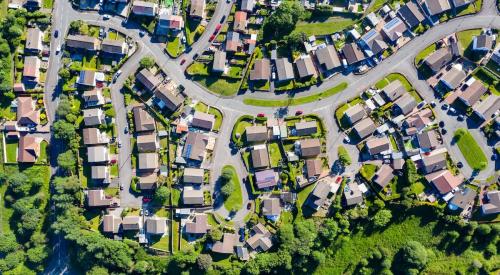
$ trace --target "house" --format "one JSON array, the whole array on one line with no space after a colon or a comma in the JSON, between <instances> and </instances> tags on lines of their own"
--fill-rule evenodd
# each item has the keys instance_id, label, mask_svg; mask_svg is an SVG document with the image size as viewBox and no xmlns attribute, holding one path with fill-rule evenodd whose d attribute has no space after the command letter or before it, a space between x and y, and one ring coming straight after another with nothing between
<instances>
[{"instance_id":1,"label":"house","mask_svg":"<svg viewBox=\"0 0 500 275\"><path fill-rule=\"evenodd\" d=\"M227 33L226 37L226 41L225 48L226 52L232 52L230 53L238 52L241 46L240 34L237 32L231 31Z\"/></svg>"},{"instance_id":2,"label":"house","mask_svg":"<svg viewBox=\"0 0 500 275\"><path fill-rule=\"evenodd\" d=\"M276 65L277 77L278 81L286 81L294 79L295 77L292 63L290 62L288 58L279 58L275 61Z\"/></svg>"},{"instance_id":3,"label":"house","mask_svg":"<svg viewBox=\"0 0 500 275\"><path fill-rule=\"evenodd\" d=\"M36 109L35 102L30 96L21 96L17 98L17 108L16 112L17 116L17 125L23 127L36 127L40 122L40 111Z\"/></svg>"},{"instance_id":4,"label":"house","mask_svg":"<svg viewBox=\"0 0 500 275\"><path fill-rule=\"evenodd\" d=\"M360 40L359 41L360 45L365 49L365 52L369 57L380 54L388 48L388 46L381 35L376 29L372 29L362 36Z\"/></svg>"},{"instance_id":5,"label":"house","mask_svg":"<svg viewBox=\"0 0 500 275\"><path fill-rule=\"evenodd\" d=\"M105 233L110 233L115 234L119 233L119 229L121 225L122 221L121 217L110 214L108 214L103 216L103 220L102 224L104 234Z\"/></svg>"},{"instance_id":6,"label":"house","mask_svg":"<svg viewBox=\"0 0 500 275\"><path fill-rule=\"evenodd\" d=\"M255 182L258 188L259 189L263 189L273 187L277 185L278 181L278 173L271 169L266 169L268 170L264 170L255 172L255 177L256 181Z\"/></svg>"},{"instance_id":7,"label":"house","mask_svg":"<svg viewBox=\"0 0 500 275\"><path fill-rule=\"evenodd\" d=\"M344 188L344 194L346 201L346 205L349 206L353 205L360 204L363 202L363 195L358 185L355 181L350 181Z\"/></svg>"},{"instance_id":8,"label":"house","mask_svg":"<svg viewBox=\"0 0 500 275\"><path fill-rule=\"evenodd\" d=\"M204 171L203 169L195 168L185 168L184 170L183 179L184 184L185 183L198 184L203 184L204 180Z\"/></svg>"},{"instance_id":9,"label":"house","mask_svg":"<svg viewBox=\"0 0 500 275\"><path fill-rule=\"evenodd\" d=\"M457 88L465 79L467 75L459 64L455 64L453 67L440 78L440 82L445 85L448 89L453 90Z\"/></svg>"},{"instance_id":10,"label":"house","mask_svg":"<svg viewBox=\"0 0 500 275\"><path fill-rule=\"evenodd\" d=\"M136 0L134 1L133 1L131 10L135 15L152 17L156 16L158 8L158 6L156 3L152 2L142 1Z\"/></svg>"},{"instance_id":11,"label":"house","mask_svg":"<svg viewBox=\"0 0 500 275\"><path fill-rule=\"evenodd\" d=\"M269 250L272 246L272 242L270 233L268 234L254 233L251 237L247 239L246 243L247 243L249 247L256 251L265 251Z\"/></svg>"},{"instance_id":12,"label":"house","mask_svg":"<svg viewBox=\"0 0 500 275\"><path fill-rule=\"evenodd\" d=\"M40 74L41 61L40 60L37 56L25 56L24 60L23 75L23 81L27 82L31 82L36 84L39 82Z\"/></svg>"},{"instance_id":13,"label":"house","mask_svg":"<svg viewBox=\"0 0 500 275\"><path fill-rule=\"evenodd\" d=\"M222 254L233 254L234 252L234 247L236 244L238 240L238 236L236 234L230 233L224 233L222 241L218 241L213 244L212 248L212 252Z\"/></svg>"},{"instance_id":14,"label":"house","mask_svg":"<svg viewBox=\"0 0 500 275\"><path fill-rule=\"evenodd\" d=\"M295 62L296 67L300 78L315 77L317 77L316 69L315 68L312 60L310 56L306 55L307 56L302 56L298 58Z\"/></svg>"},{"instance_id":15,"label":"house","mask_svg":"<svg viewBox=\"0 0 500 275\"><path fill-rule=\"evenodd\" d=\"M205 150L208 143L208 136L205 134L194 132L188 132L183 150L183 157L191 160L200 162L203 161L205 154Z\"/></svg>"},{"instance_id":16,"label":"house","mask_svg":"<svg viewBox=\"0 0 500 275\"><path fill-rule=\"evenodd\" d=\"M377 26L380 21L380 18L373 12L372 12L366 15L366 21L373 27Z\"/></svg>"},{"instance_id":17,"label":"house","mask_svg":"<svg viewBox=\"0 0 500 275\"><path fill-rule=\"evenodd\" d=\"M184 187L182 196L183 198L183 204L188 205L200 205L204 204L204 195L202 190L194 189L188 187Z\"/></svg>"},{"instance_id":18,"label":"house","mask_svg":"<svg viewBox=\"0 0 500 275\"><path fill-rule=\"evenodd\" d=\"M497 114L500 109L500 96L494 95L496 94L491 94L480 102L476 103L473 107L473 111L480 119L484 120L488 120L492 118L495 114Z\"/></svg>"},{"instance_id":19,"label":"house","mask_svg":"<svg viewBox=\"0 0 500 275\"><path fill-rule=\"evenodd\" d=\"M89 145L94 145L105 144L109 143L109 138L108 138L106 133L105 132L101 132L99 128L83 128L83 139L84 145L88 146Z\"/></svg>"},{"instance_id":20,"label":"house","mask_svg":"<svg viewBox=\"0 0 500 275\"><path fill-rule=\"evenodd\" d=\"M252 70L250 71L250 75L249 79L252 81L268 81L270 77L271 73L270 60L266 58L262 59L259 59L254 61L254 65Z\"/></svg>"},{"instance_id":21,"label":"house","mask_svg":"<svg viewBox=\"0 0 500 275\"><path fill-rule=\"evenodd\" d=\"M153 117L145 110L143 106L138 106L133 108L134 120L134 124L135 130L136 132L153 131L156 129L155 125L155 121Z\"/></svg>"},{"instance_id":22,"label":"house","mask_svg":"<svg viewBox=\"0 0 500 275\"><path fill-rule=\"evenodd\" d=\"M366 147L369 153L373 156L384 152L388 152L391 148L391 144L389 139L386 135L382 137L376 137L369 139L366 143Z\"/></svg>"},{"instance_id":23,"label":"house","mask_svg":"<svg viewBox=\"0 0 500 275\"><path fill-rule=\"evenodd\" d=\"M269 156L268 151L266 146L265 145L263 146L259 146L259 148L254 148L251 152L252 161L252 165L254 169L263 168L265 168L269 166Z\"/></svg>"},{"instance_id":24,"label":"house","mask_svg":"<svg viewBox=\"0 0 500 275\"><path fill-rule=\"evenodd\" d=\"M158 235L163 235L167 232L167 228L166 219L161 217L150 217L146 219L146 232L147 234Z\"/></svg>"},{"instance_id":25,"label":"house","mask_svg":"<svg viewBox=\"0 0 500 275\"><path fill-rule=\"evenodd\" d=\"M22 83L14 83L13 86L13 91L16 93L22 93L26 92L26 89L24 84Z\"/></svg>"},{"instance_id":26,"label":"house","mask_svg":"<svg viewBox=\"0 0 500 275\"><path fill-rule=\"evenodd\" d=\"M137 134L136 141L137 148L139 153L153 152L157 152L160 148L159 143L157 136L155 132L145 132Z\"/></svg>"},{"instance_id":27,"label":"house","mask_svg":"<svg viewBox=\"0 0 500 275\"><path fill-rule=\"evenodd\" d=\"M161 83L161 81L160 77L153 75L147 68L143 68L136 76L136 82L140 83L146 90L148 92L153 92L156 87Z\"/></svg>"},{"instance_id":28,"label":"house","mask_svg":"<svg viewBox=\"0 0 500 275\"><path fill-rule=\"evenodd\" d=\"M257 126L252 126L246 127L245 131L246 141L249 142L262 142L267 140L269 136L268 135L268 130L266 126L256 125Z\"/></svg>"},{"instance_id":29,"label":"house","mask_svg":"<svg viewBox=\"0 0 500 275\"><path fill-rule=\"evenodd\" d=\"M346 118L350 125L352 125L364 118L366 114L364 107L360 104L356 104L356 105L349 107L344 113L343 117Z\"/></svg>"},{"instance_id":30,"label":"house","mask_svg":"<svg viewBox=\"0 0 500 275\"><path fill-rule=\"evenodd\" d=\"M396 43L399 38L403 36L403 35L407 30L407 28L405 24L399 17L395 17L384 25L381 30L381 34L388 40L392 43Z\"/></svg>"},{"instance_id":31,"label":"house","mask_svg":"<svg viewBox=\"0 0 500 275\"><path fill-rule=\"evenodd\" d=\"M446 154L444 153L437 153L428 155L422 157L422 162L424 171L428 174L429 173L435 172L443 169L446 168L446 162L447 164L446 158Z\"/></svg>"},{"instance_id":32,"label":"house","mask_svg":"<svg viewBox=\"0 0 500 275\"><path fill-rule=\"evenodd\" d=\"M310 159L306 160L306 168L307 178L310 179L316 179L321 173L323 169L322 166L322 162L321 160L316 158L317 159Z\"/></svg>"},{"instance_id":33,"label":"house","mask_svg":"<svg viewBox=\"0 0 500 275\"><path fill-rule=\"evenodd\" d=\"M384 87L381 92L384 97L390 101L394 101L396 100L404 94L406 93L406 90L400 80L394 80Z\"/></svg>"},{"instance_id":34,"label":"house","mask_svg":"<svg viewBox=\"0 0 500 275\"><path fill-rule=\"evenodd\" d=\"M255 6L255 0L241 0L240 10L248 12L252 13Z\"/></svg>"},{"instance_id":35,"label":"house","mask_svg":"<svg viewBox=\"0 0 500 275\"><path fill-rule=\"evenodd\" d=\"M354 124L353 130L360 139L363 139L369 136L375 132L376 128L376 126L372 119L368 117L362 120L355 125Z\"/></svg>"},{"instance_id":36,"label":"house","mask_svg":"<svg viewBox=\"0 0 500 275\"><path fill-rule=\"evenodd\" d=\"M181 94L175 94L176 90L176 87L173 87L173 82L169 82L168 84L164 85L160 85L154 92L157 100L156 103L158 107L162 110L166 108L169 112L174 112L181 106L185 99Z\"/></svg>"},{"instance_id":37,"label":"house","mask_svg":"<svg viewBox=\"0 0 500 275\"><path fill-rule=\"evenodd\" d=\"M142 228L141 217L137 216L127 216L123 218L122 223L122 229L125 231L131 230L132 231L137 231L141 229Z\"/></svg>"},{"instance_id":38,"label":"house","mask_svg":"<svg viewBox=\"0 0 500 275\"><path fill-rule=\"evenodd\" d=\"M212 66L212 71L218 73L222 73L225 71L226 57L226 53L227 52L218 50L214 52L214 56Z\"/></svg>"},{"instance_id":39,"label":"house","mask_svg":"<svg viewBox=\"0 0 500 275\"><path fill-rule=\"evenodd\" d=\"M353 65L358 63L359 62L364 60L364 55L359 46L355 43L346 43L342 49L342 52L345 58L348 65Z\"/></svg>"},{"instance_id":40,"label":"house","mask_svg":"<svg viewBox=\"0 0 500 275\"><path fill-rule=\"evenodd\" d=\"M243 11L237 11L234 15L234 17L233 30L238 32L242 32L242 33L246 32L247 24L247 12Z\"/></svg>"},{"instance_id":41,"label":"house","mask_svg":"<svg viewBox=\"0 0 500 275\"><path fill-rule=\"evenodd\" d=\"M425 176L426 180L434 185L434 186L441 194L445 194L451 191L457 187L463 182L464 178L461 174L456 176L452 174L449 170L439 170L441 171L436 171L429 174Z\"/></svg>"},{"instance_id":42,"label":"house","mask_svg":"<svg viewBox=\"0 0 500 275\"><path fill-rule=\"evenodd\" d=\"M195 235L206 234L211 228L211 227L208 223L208 218L207 214L201 213L196 213L194 216L193 220L186 222L185 227L185 232L188 234Z\"/></svg>"},{"instance_id":43,"label":"house","mask_svg":"<svg viewBox=\"0 0 500 275\"><path fill-rule=\"evenodd\" d=\"M124 41L120 40L104 39L101 44L101 52L114 55L122 55L126 54L127 49L127 45Z\"/></svg>"},{"instance_id":44,"label":"house","mask_svg":"<svg viewBox=\"0 0 500 275\"><path fill-rule=\"evenodd\" d=\"M474 36L473 40L472 49L475 51L488 51L492 49L493 43L493 39L491 35L484 34L480 34L482 35Z\"/></svg>"},{"instance_id":45,"label":"house","mask_svg":"<svg viewBox=\"0 0 500 275\"><path fill-rule=\"evenodd\" d=\"M429 16L433 16L438 15L449 10L451 10L451 6L448 0L422 0L422 5L426 10L429 15Z\"/></svg>"},{"instance_id":46,"label":"house","mask_svg":"<svg viewBox=\"0 0 500 275\"><path fill-rule=\"evenodd\" d=\"M200 111L195 111L191 124L194 128L195 127L211 131L215 121L215 116L211 114L207 113L204 113Z\"/></svg>"},{"instance_id":47,"label":"house","mask_svg":"<svg viewBox=\"0 0 500 275\"><path fill-rule=\"evenodd\" d=\"M197 19L202 20L205 18L205 9L206 5L205 0L190 0L190 4L189 13L190 17L193 18Z\"/></svg>"},{"instance_id":48,"label":"house","mask_svg":"<svg viewBox=\"0 0 500 275\"><path fill-rule=\"evenodd\" d=\"M81 88L91 88L96 86L96 72L92 70L82 70L81 72L80 70L79 76L76 83L77 84L80 86L84 86Z\"/></svg>"},{"instance_id":49,"label":"house","mask_svg":"<svg viewBox=\"0 0 500 275\"><path fill-rule=\"evenodd\" d=\"M138 156L138 168L141 170L154 170L158 168L159 166L158 154L156 153L139 153Z\"/></svg>"},{"instance_id":50,"label":"house","mask_svg":"<svg viewBox=\"0 0 500 275\"><path fill-rule=\"evenodd\" d=\"M321 143L319 139L317 138L313 138L311 139L305 139L300 141L301 155L301 156L305 158L318 156L321 152Z\"/></svg>"},{"instance_id":51,"label":"house","mask_svg":"<svg viewBox=\"0 0 500 275\"><path fill-rule=\"evenodd\" d=\"M431 69L433 73L437 73L439 70L452 61L454 57L449 47L443 47L438 49L425 58L424 63Z\"/></svg>"},{"instance_id":52,"label":"house","mask_svg":"<svg viewBox=\"0 0 500 275\"><path fill-rule=\"evenodd\" d=\"M137 185L140 190L152 190L156 188L157 186L158 177L158 173L157 169L153 170L138 170L135 175L139 178L138 185Z\"/></svg>"},{"instance_id":53,"label":"house","mask_svg":"<svg viewBox=\"0 0 500 275\"><path fill-rule=\"evenodd\" d=\"M481 207L481 210L484 215L495 214L496 214L500 213L500 192L499 190L495 190L493 191L489 191L486 193L486 197L488 202L483 204Z\"/></svg>"},{"instance_id":54,"label":"house","mask_svg":"<svg viewBox=\"0 0 500 275\"><path fill-rule=\"evenodd\" d=\"M93 89L91 90L86 90L82 95L86 107L93 107L101 105L102 105L106 102L100 89Z\"/></svg>"},{"instance_id":55,"label":"house","mask_svg":"<svg viewBox=\"0 0 500 275\"><path fill-rule=\"evenodd\" d=\"M418 104L415 99L411 94L407 93L405 93L405 94L394 102L393 109L396 114L401 114L406 115L413 111L414 109Z\"/></svg>"},{"instance_id":56,"label":"house","mask_svg":"<svg viewBox=\"0 0 500 275\"><path fill-rule=\"evenodd\" d=\"M467 0L452 0L452 1L454 8L459 8L467 5L471 3L471 1Z\"/></svg>"},{"instance_id":57,"label":"house","mask_svg":"<svg viewBox=\"0 0 500 275\"><path fill-rule=\"evenodd\" d=\"M236 245L236 251L238 258L242 261L248 261L250 258L249 253L247 248L241 245Z\"/></svg>"},{"instance_id":58,"label":"house","mask_svg":"<svg viewBox=\"0 0 500 275\"><path fill-rule=\"evenodd\" d=\"M91 179L96 181L100 181L105 184L109 184L110 182L110 175L109 168L108 166L100 165L98 166L92 166L91 169Z\"/></svg>"},{"instance_id":59,"label":"house","mask_svg":"<svg viewBox=\"0 0 500 275\"><path fill-rule=\"evenodd\" d=\"M262 201L262 215L266 218L273 221L277 221L278 220L281 213L281 209L280 200L279 198L267 198L263 200Z\"/></svg>"},{"instance_id":60,"label":"house","mask_svg":"<svg viewBox=\"0 0 500 275\"><path fill-rule=\"evenodd\" d=\"M459 94L458 99L462 101L467 106L471 107L479 101L482 95L488 91L488 89L481 81L474 79L476 78L471 78L472 82L469 86L468 84L465 90L464 90ZM469 83L469 81L466 82Z\"/></svg>"},{"instance_id":61,"label":"house","mask_svg":"<svg viewBox=\"0 0 500 275\"><path fill-rule=\"evenodd\" d=\"M117 205L118 204L117 200L112 197L106 195L103 189L96 189L94 190L88 190L87 193L87 203L88 207L109 207L113 205Z\"/></svg>"},{"instance_id":62,"label":"house","mask_svg":"<svg viewBox=\"0 0 500 275\"><path fill-rule=\"evenodd\" d=\"M30 135L22 135L19 139L18 149L17 156L17 161L20 163L35 163L40 155L40 145L42 138Z\"/></svg>"},{"instance_id":63,"label":"house","mask_svg":"<svg viewBox=\"0 0 500 275\"><path fill-rule=\"evenodd\" d=\"M169 30L175 33L181 31L184 27L184 21L182 16L180 15L176 15L172 14L170 9L165 8L161 8L159 12L157 27L157 32L163 34L167 34Z\"/></svg>"},{"instance_id":64,"label":"house","mask_svg":"<svg viewBox=\"0 0 500 275\"><path fill-rule=\"evenodd\" d=\"M99 50L99 41L97 38L89 36L83 35L68 35L66 39L66 46L73 49L78 50L95 51Z\"/></svg>"},{"instance_id":65,"label":"house","mask_svg":"<svg viewBox=\"0 0 500 275\"><path fill-rule=\"evenodd\" d=\"M90 163L106 163L110 160L108 147L103 145L98 145L100 146L95 146L87 147L87 158L88 156L87 162Z\"/></svg>"},{"instance_id":66,"label":"house","mask_svg":"<svg viewBox=\"0 0 500 275\"><path fill-rule=\"evenodd\" d=\"M385 188L391 181L394 178L393 169L390 165L384 163L376 173L374 177L373 182L377 184L382 188Z\"/></svg>"},{"instance_id":67,"label":"house","mask_svg":"<svg viewBox=\"0 0 500 275\"><path fill-rule=\"evenodd\" d=\"M43 32L39 30L41 29L35 28L28 28L26 38L25 46L24 51L25 53L34 54L39 54L43 49L42 40L43 42Z\"/></svg>"},{"instance_id":68,"label":"house","mask_svg":"<svg viewBox=\"0 0 500 275\"><path fill-rule=\"evenodd\" d=\"M418 131L431 124L432 122L431 116L433 116L432 110L428 108L425 108L409 116L403 123L407 129L407 130L410 128L414 128Z\"/></svg>"},{"instance_id":69,"label":"house","mask_svg":"<svg viewBox=\"0 0 500 275\"><path fill-rule=\"evenodd\" d=\"M324 203L331 191L331 187L329 183L327 182L321 181L316 184L316 185L313 190L309 195L306 201L306 205L314 210L318 210L322 207Z\"/></svg>"},{"instance_id":70,"label":"house","mask_svg":"<svg viewBox=\"0 0 500 275\"><path fill-rule=\"evenodd\" d=\"M94 126L102 124L105 122L105 115L101 108L93 108L91 109L85 109L83 110L83 114L85 126Z\"/></svg>"},{"instance_id":71,"label":"house","mask_svg":"<svg viewBox=\"0 0 500 275\"><path fill-rule=\"evenodd\" d=\"M403 19L410 28L413 28L417 26L425 20L425 17L420 10L415 2L410 1L401 7L398 11L399 16Z\"/></svg>"},{"instance_id":72,"label":"house","mask_svg":"<svg viewBox=\"0 0 500 275\"><path fill-rule=\"evenodd\" d=\"M433 130L427 130L417 134L417 137L418 143L421 149L432 150L439 146L439 143L436 136L436 132Z\"/></svg>"},{"instance_id":73,"label":"house","mask_svg":"<svg viewBox=\"0 0 500 275\"><path fill-rule=\"evenodd\" d=\"M403 158L399 158L397 159L392 159L392 163L391 164L393 169L396 170L401 170L403 169L405 164L405 160Z\"/></svg>"},{"instance_id":74,"label":"house","mask_svg":"<svg viewBox=\"0 0 500 275\"><path fill-rule=\"evenodd\" d=\"M296 135L299 136L303 136L316 134L318 131L317 122L314 120L310 121L303 121L295 123L295 127Z\"/></svg>"},{"instance_id":75,"label":"house","mask_svg":"<svg viewBox=\"0 0 500 275\"><path fill-rule=\"evenodd\" d=\"M342 65L337 52L334 46L332 45L327 45L326 47L320 48L316 50L316 57L323 71L329 71L341 66Z\"/></svg>"},{"instance_id":76,"label":"house","mask_svg":"<svg viewBox=\"0 0 500 275\"><path fill-rule=\"evenodd\" d=\"M455 193L454 197L453 197L448 206L451 210L465 210L474 205L474 202L477 195L477 192L467 187L465 189Z\"/></svg>"}]
</instances>

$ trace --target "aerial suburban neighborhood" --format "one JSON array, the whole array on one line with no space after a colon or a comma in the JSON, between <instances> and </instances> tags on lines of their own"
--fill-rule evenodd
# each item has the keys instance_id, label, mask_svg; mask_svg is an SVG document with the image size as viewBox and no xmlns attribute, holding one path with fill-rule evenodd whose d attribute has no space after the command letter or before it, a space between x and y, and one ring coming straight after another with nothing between
<instances>
[{"instance_id":1,"label":"aerial suburban neighborhood","mask_svg":"<svg viewBox=\"0 0 500 275\"><path fill-rule=\"evenodd\" d=\"M338 1L283 0L0 0L0 274L498 274L500 268L500 2L493 0L360 0Z\"/></svg>"}]
</instances>

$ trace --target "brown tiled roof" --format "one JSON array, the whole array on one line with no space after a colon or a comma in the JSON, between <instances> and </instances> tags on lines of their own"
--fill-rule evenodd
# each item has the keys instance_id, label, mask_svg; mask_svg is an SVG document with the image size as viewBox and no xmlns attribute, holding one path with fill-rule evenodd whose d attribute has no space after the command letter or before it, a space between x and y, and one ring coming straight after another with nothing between
<instances>
[{"instance_id":1,"label":"brown tiled roof","mask_svg":"<svg viewBox=\"0 0 500 275\"><path fill-rule=\"evenodd\" d=\"M154 119L142 106L138 106L133 108L134 117L134 121L135 131L139 132L144 131L154 131L155 129L155 123Z\"/></svg>"},{"instance_id":2,"label":"brown tiled roof","mask_svg":"<svg viewBox=\"0 0 500 275\"><path fill-rule=\"evenodd\" d=\"M18 162L27 163L35 163L37 159L40 154L40 146L41 138L30 135L24 135L19 138L18 156L17 158Z\"/></svg>"},{"instance_id":3,"label":"brown tiled roof","mask_svg":"<svg viewBox=\"0 0 500 275\"><path fill-rule=\"evenodd\" d=\"M17 98L18 102L17 107L17 121L19 125L24 125L39 124L40 122L40 117L39 119L40 114L39 110L35 110L35 102L31 97L27 96L25 97L19 97Z\"/></svg>"}]
</instances>

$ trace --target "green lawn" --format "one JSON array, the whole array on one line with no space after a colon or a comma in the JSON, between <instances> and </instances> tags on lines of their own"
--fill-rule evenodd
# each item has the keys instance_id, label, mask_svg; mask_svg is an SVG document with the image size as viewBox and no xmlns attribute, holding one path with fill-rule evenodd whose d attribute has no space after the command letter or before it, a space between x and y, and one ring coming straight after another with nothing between
<instances>
[{"instance_id":1,"label":"green lawn","mask_svg":"<svg viewBox=\"0 0 500 275\"><path fill-rule=\"evenodd\" d=\"M323 20L315 18L315 20L303 21L298 22L295 28L294 32L304 32L307 36L316 35L322 35L331 34L336 32L341 31L355 24L357 22L354 18L340 17L335 16Z\"/></svg>"},{"instance_id":2,"label":"green lawn","mask_svg":"<svg viewBox=\"0 0 500 275\"><path fill-rule=\"evenodd\" d=\"M6 148L7 162L10 163L17 163L17 158L18 144L17 140L10 140L6 139Z\"/></svg>"},{"instance_id":3,"label":"green lawn","mask_svg":"<svg viewBox=\"0 0 500 275\"><path fill-rule=\"evenodd\" d=\"M220 128L222 123L223 117L223 116L220 110L214 107L210 107L208 111L208 113L214 115L215 117L215 122L213 126L213 130L218 131Z\"/></svg>"},{"instance_id":4,"label":"green lawn","mask_svg":"<svg viewBox=\"0 0 500 275\"><path fill-rule=\"evenodd\" d=\"M386 76L386 77L375 84L376 89L382 89L390 83L396 80L399 80L408 92L414 97L417 102L421 102L423 100L420 96L413 88L411 84L406 78L404 75L397 73L392 73Z\"/></svg>"},{"instance_id":5,"label":"green lawn","mask_svg":"<svg viewBox=\"0 0 500 275\"><path fill-rule=\"evenodd\" d=\"M266 107L277 107L292 106L304 104L320 100L334 95L346 89L348 85L346 82L344 82L332 88L322 92L307 96L299 97L295 98L291 97L287 99L278 100L274 100L254 98L246 98L242 101L248 105Z\"/></svg>"},{"instance_id":6,"label":"green lawn","mask_svg":"<svg viewBox=\"0 0 500 275\"><path fill-rule=\"evenodd\" d=\"M297 198L297 208L301 208L302 206L305 202L310 193L314 188L314 186L316 185L312 184L306 187L298 193Z\"/></svg>"},{"instance_id":7,"label":"green lawn","mask_svg":"<svg viewBox=\"0 0 500 275\"><path fill-rule=\"evenodd\" d=\"M171 190L171 194L172 206L177 206L181 204L181 191L175 188L172 188Z\"/></svg>"},{"instance_id":8,"label":"green lawn","mask_svg":"<svg viewBox=\"0 0 500 275\"><path fill-rule=\"evenodd\" d=\"M367 180L369 181L372 179L376 172L378 167L376 165L370 164L363 164L359 172L360 172L361 176Z\"/></svg>"},{"instance_id":9,"label":"green lawn","mask_svg":"<svg viewBox=\"0 0 500 275\"><path fill-rule=\"evenodd\" d=\"M177 36L175 37L169 38L168 42L167 43L166 50L169 55L175 58L176 57L178 57L181 53L182 51L179 37Z\"/></svg>"},{"instance_id":10,"label":"green lawn","mask_svg":"<svg viewBox=\"0 0 500 275\"><path fill-rule=\"evenodd\" d=\"M436 50L436 45L437 44L433 43L422 51L418 53L416 57L415 58L415 63L417 66L421 62L429 55Z\"/></svg>"},{"instance_id":11,"label":"green lawn","mask_svg":"<svg viewBox=\"0 0 500 275\"><path fill-rule=\"evenodd\" d=\"M229 211L235 210L236 211L240 209L241 209L243 201L240 180L234 167L229 165L227 165L222 168L222 172L228 171L232 173L232 177L231 181L234 186L234 190L231 194L224 202L224 207Z\"/></svg>"},{"instance_id":12,"label":"green lawn","mask_svg":"<svg viewBox=\"0 0 500 275\"><path fill-rule=\"evenodd\" d=\"M240 84L240 80L222 78L217 76L196 76L194 79L209 90L214 93L223 96L233 96L238 92Z\"/></svg>"},{"instance_id":13,"label":"green lawn","mask_svg":"<svg viewBox=\"0 0 500 275\"><path fill-rule=\"evenodd\" d=\"M47 164L48 162L48 154L47 150L48 144L44 139L40 144L40 155L36 162L38 164Z\"/></svg>"},{"instance_id":14,"label":"green lawn","mask_svg":"<svg viewBox=\"0 0 500 275\"><path fill-rule=\"evenodd\" d=\"M53 7L54 0L43 0L42 6L44 7L42 8L50 9L54 8ZM5 1L7 0L3 0Z\"/></svg>"},{"instance_id":15,"label":"green lawn","mask_svg":"<svg viewBox=\"0 0 500 275\"><path fill-rule=\"evenodd\" d=\"M172 219L173 229L173 252L175 252L179 250L179 238L180 238L179 234L179 230L180 224L179 223L176 219Z\"/></svg>"},{"instance_id":16,"label":"green lawn","mask_svg":"<svg viewBox=\"0 0 500 275\"><path fill-rule=\"evenodd\" d=\"M273 142L268 144L268 148L270 159L271 168L272 167L277 167L279 164L280 160L282 160L282 157L278 142Z\"/></svg>"},{"instance_id":17,"label":"green lawn","mask_svg":"<svg viewBox=\"0 0 500 275\"><path fill-rule=\"evenodd\" d=\"M471 52L472 41L474 36L482 34L481 33L481 29L469 29L471 30L462 31L457 33L458 41L459 41L460 51L462 53L467 57L471 57L472 53Z\"/></svg>"},{"instance_id":18,"label":"green lawn","mask_svg":"<svg viewBox=\"0 0 500 275\"><path fill-rule=\"evenodd\" d=\"M471 168L475 170L482 170L486 169L488 161L487 158L482 149L477 143L474 138L467 129L461 128L456 130L454 134L454 138L462 154Z\"/></svg>"},{"instance_id":19,"label":"green lawn","mask_svg":"<svg viewBox=\"0 0 500 275\"><path fill-rule=\"evenodd\" d=\"M2 20L7 14L8 0L4 0L0 1L0 20Z\"/></svg>"},{"instance_id":20,"label":"green lawn","mask_svg":"<svg viewBox=\"0 0 500 275\"><path fill-rule=\"evenodd\" d=\"M150 240L152 244L151 247L162 250L167 251L169 251L169 246L170 238L167 234L166 236L156 236L150 237Z\"/></svg>"}]
</instances>

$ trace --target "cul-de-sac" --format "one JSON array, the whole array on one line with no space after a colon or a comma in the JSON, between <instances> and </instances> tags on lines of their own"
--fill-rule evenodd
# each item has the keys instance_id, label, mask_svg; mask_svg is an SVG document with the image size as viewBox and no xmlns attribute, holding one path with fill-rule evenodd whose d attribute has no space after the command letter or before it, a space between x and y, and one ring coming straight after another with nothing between
<instances>
[{"instance_id":1,"label":"cul-de-sac","mask_svg":"<svg viewBox=\"0 0 500 275\"><path fill-rule=\"evenodd\" d=\"M12 275L115 274L298 274L339 275L347 274L410 275L500 274L500 1L494 0L0 0L0 274Z\"/></svg>"}]
</instances>

